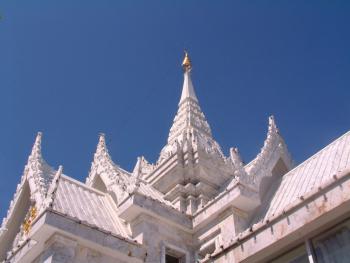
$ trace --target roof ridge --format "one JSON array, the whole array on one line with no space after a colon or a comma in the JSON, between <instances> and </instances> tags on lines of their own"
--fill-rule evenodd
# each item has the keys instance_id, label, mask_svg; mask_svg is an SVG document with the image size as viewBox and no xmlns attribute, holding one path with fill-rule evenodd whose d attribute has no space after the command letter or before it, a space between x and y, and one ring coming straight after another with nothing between
<instances>
[{"instance_id":1,"label":"roof ridge","mask_svg":"<svg viewBox=\"0 0 350 263\"><path fill-rule=\"evenodd\" d=\"M63 179L70 182L80 186L81 187L86 189L92 192L94 192L100 195L105 195L107 194L103 192L84 183L74 178L64 174L62 174L61 177Z\"/></svg>"},{"instance_id":2,"label":"roof ridge","mask_svg":"<svg viewBox=\"0 0 350 263\"><path fill-rule=\"evenodd\" d=\"M349 130L342 135L325 146L310 156L305 160L286 173L283 177L288 176L294 172L298 168L306 163L326 150L330 147L334 145L334 144L342 139L348 135L350 135L350 130Z\"/></svg>"}]
</instances>

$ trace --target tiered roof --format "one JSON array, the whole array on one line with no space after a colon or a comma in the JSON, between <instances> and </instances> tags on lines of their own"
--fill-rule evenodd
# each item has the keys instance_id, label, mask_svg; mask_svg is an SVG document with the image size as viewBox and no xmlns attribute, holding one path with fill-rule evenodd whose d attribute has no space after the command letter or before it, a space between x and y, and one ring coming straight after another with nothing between
<instances>
[{"instance_id":1,"label":"tiered roof","mask_svg":"<svg viewBox=\"0 0 350 263\"><path fill-rule=\"evenodd\" d=\"M12 251L19 248L28 237L18 222L15 230L11 221L18 215L23 219L26 211L22 212L17 210L33 207L38 210L37 218L49 211L129 242L133 242L129 223L143 213L149 214L181 230L195 235L197 230L210 223L232 207L240 211L236 213L242 216L240 223L246 220L245 229L235 226L240 232L232 233L237 239L232 238L232 244L241 238L250 235L270 220L291 210L295 204L311 193L320 190L332 180L337 180L337 174L350 168L350 131L295 168L285 143L272 115L269 119L267 136L260 153L248 165L244 164L237 148L231 148L229 157L224 156L220 146L214 139L209 125L200 107L191 79L192 65L187 52L183 63L184 73L184 81L178 110L170 130L167 142L161 152L160 157L156 164L149 164L144 157L139 157L133 171L129 172L114 163L108 151L104 134L100 135L90 172L85 184L77 181L63 174L62 165L56 170L49 166L42 157L41 148L42 133L38 133L21 180L7 214L2 223L0 230L0 242L7 242L6 247L0 247L0 256L12 246Z\"/></svg>"}]
</instances>

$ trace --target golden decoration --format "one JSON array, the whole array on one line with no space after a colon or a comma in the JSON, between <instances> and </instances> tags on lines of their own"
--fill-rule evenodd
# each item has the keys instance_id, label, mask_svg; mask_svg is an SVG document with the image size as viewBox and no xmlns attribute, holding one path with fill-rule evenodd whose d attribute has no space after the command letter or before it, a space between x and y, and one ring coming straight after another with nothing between
<instances>
[{"instance_id":1,"label":"golden decoration","mask_svg":"<svg viewBox=\"0 0 350 263\"><path fill-rule=\"evenodd\" d=\"M23 232L27 235L29 232L31 228L32 224L35 219L37 215L37 210L36 206L32 206L29 210L27 214L24 222L22 226L23 228Z\"/></svg>"},{"instance_id":2,"label":"golden decoration","mask_svg":"<svg viewBox=\"0 0 350 263\"><path fill-rule=\"evenodd\" d=\"M190 71L192 67L190 59L188 54L187 51L184 51L185 55L184 59L182 63L182 66L185 71Z\"/></svg>"}]
</instances>

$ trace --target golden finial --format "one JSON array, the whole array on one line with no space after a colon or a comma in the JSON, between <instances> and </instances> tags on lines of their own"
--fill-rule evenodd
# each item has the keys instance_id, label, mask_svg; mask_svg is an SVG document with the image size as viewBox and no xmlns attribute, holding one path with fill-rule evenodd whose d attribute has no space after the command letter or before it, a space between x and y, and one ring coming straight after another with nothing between
<instances>
[{"instance_id":1,"label":"golden finial","mask_svg":"<svg viewBox=\"0 0 350 263\"><path fill-rule=\"evenodd\" d=\"M37 210L36 206L32 206L29 210L26 216L25 220L23 224L23 228L24 234L28 234L31 228L32 224L35 219L37 215Z\"/></svg>"},{"instance_id":2,"label":"golden finial","mask_svg":"<svg viewBox=\"0 0 350 263\"><path fill-rule=\"evenodd\" d=\"M186 71L186 72L191 70L192 67L190 59L188 54L187 51L184 51L185 55L184 59L182 63L182 68L183 66L184 71Z\"/></svg>"}]
</instances>

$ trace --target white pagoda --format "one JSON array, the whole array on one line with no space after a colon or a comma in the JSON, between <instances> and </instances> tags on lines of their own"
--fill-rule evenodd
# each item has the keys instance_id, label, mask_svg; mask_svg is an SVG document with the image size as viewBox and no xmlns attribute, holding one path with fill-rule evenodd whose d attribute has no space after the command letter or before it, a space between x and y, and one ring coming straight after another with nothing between
<instances>
[{"instance_id":1,"label":"white pagoda","mask_svg":"<svg viewBox=\"0 0 350 263\"><path fill-rule=\"evenodd\" d=\"M56 169L47 164L41 154L42 133L38 133L20 182L0 229L0 262L22 263L142 263L177 263L294 262L350 262L350 132L345 134L294 168L290 154L272 115L269 119L267 136L260 153L247 164L243 163L237 148L230 148L230 156L225 156L212 134L210 127L199 105L191 79L191 62L187 53L183 61L184 79L178 110L169 133L167 142L161 151L158 161L152 165L143 157L139 157L132 172L124 170L114 162L108 152L104 134L100 136L89 174L84 184L64 174L62 166Z\"/></svg>"}]
</instances>

